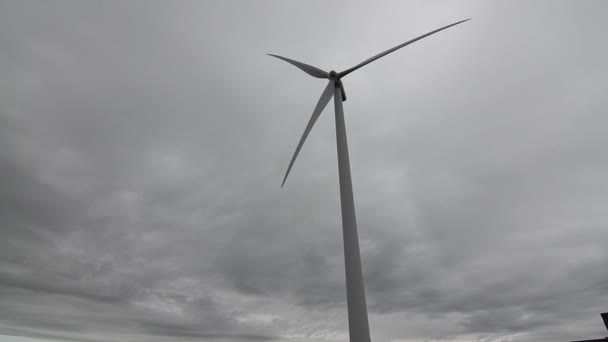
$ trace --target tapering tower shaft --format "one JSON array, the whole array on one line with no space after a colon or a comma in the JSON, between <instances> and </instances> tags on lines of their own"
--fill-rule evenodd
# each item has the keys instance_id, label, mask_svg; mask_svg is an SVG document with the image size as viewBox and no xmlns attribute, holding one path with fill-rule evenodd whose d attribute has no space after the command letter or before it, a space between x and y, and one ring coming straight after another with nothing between
<instances>
[{"instance_id":1,"label":"tapering tower shaft","mask_svg":"<svg viewBox=\"0 0 608 342\"><path fill-rule=\"evenodd\" d=\"M349 158L345 125L342 100L342 95L340 87L336 86L334 92L336 130L339 176L344 249L348 314L349 334L351 342L370 342L370 337L364 286L361 263L353 194Z\"/></svg>"}]
</instances>

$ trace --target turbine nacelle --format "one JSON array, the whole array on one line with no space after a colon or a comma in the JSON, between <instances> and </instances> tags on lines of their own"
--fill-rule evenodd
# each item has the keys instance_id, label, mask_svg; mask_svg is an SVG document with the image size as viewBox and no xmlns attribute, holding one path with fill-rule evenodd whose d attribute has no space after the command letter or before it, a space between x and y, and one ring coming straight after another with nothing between
<instances>
[{"instance_id":1,"label":"turbine nacelle","mask_svg":"<svg viewBox=\"0 0 608 342\"><path fill-rule=\"evenodd\" d=\"M333 70L332 69L329 73L328 78L331 80L333 80L336 88L339 88L342 95L342 100L346 102L346 96L343 84L340 78L340 74Z\"/></svg>"}]
</instances>

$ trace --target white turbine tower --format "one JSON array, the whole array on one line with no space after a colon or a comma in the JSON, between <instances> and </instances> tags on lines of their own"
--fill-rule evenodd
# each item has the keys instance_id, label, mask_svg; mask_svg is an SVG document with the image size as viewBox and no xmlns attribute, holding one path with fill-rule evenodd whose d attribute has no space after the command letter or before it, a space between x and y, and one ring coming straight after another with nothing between
<instances>
[{"instance_id":1,"label":"white turbine tower","mask_svg":"<svg viewBox=\"0 0 608 342\"><path fill-rule=\"evenodd\" d=\"M372 57L355 66L338 73L334 71L327 72L316 67L274 54L269 55L285 61L297 67L313 77L324 79L330 79L317 104L297 146L284 177L281 187L283 187L298 154L303 144L317 119L332 97L334 97L338 163L343 232L347 298L349 332L350 342L370 342L370 336L358 238L348 150L343 109L343 103L346 99L342 78L354 71L386 55L412 43L448 28L470 20L466 19L440 28L415 38Z\"/></svg>"}]
</instances>

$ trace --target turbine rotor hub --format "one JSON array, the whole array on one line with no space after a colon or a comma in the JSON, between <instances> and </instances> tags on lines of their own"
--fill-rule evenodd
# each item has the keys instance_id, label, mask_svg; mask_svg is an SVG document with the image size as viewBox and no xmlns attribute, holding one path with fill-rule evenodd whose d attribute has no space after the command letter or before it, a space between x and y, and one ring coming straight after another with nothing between
<instances>
[{"instance_id":1,"label":"turbine rotor hub","mask_svg":"<svg viewBox=\"0 0 608 342\"><path fill-rule=\"evenodd\" d=\"M329 79L334 81L334 87L340 89L342 96L342 100L345 101L346 101L346 97L343 84L340 78L340 76L336 71L332 70L329 73Z\"/></svg>"}]
</instances>

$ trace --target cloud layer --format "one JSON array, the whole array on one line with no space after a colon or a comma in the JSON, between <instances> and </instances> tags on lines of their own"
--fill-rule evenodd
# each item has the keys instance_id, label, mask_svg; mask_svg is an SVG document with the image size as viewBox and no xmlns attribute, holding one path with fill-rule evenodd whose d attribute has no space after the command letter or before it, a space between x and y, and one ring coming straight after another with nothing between
<instances>
[{"instance_id":1,"label":"cloud layer","mask_svg":"<svg viewBox=\"0 0 608 342\"><path fill-rule=\"evenodd\" d=\"M331 109L322 115L303 149L283 190L279 188L287 163L324 84L267 55L277 53L328 69L342 70L386 48L440 26L471 16L474 20L420 42L348 76L344 81L349 97L345 107L371 330L373 341L564 341L605 336L598 313L607 311L608 212L606 84L608 50L603 42L605 2L464 3L390 2L381 4L295 3L157 3L11 2L0 5L0 224L0 335L74 341L230 340L341 341L348 340L334 129Z\"/></svg>"}]
</instances>

